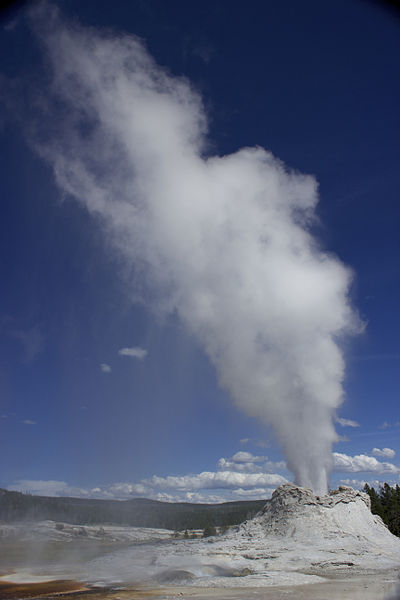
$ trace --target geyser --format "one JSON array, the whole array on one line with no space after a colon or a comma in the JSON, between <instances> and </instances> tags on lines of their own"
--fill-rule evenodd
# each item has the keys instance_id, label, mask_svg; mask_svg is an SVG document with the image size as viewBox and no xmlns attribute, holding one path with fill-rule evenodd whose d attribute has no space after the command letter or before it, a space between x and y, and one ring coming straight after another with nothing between
<instances>
[{"instance_id":1,"label":"geyser","mask_svg":"<svg viewBox=\"0 0 400 600\"><path fill-rule=\"evenodd\" d=\"M263 148L244 148L228 156L207 156L206 118L200 97L185 79L173 77L155 63L136 37L88 29L62 21L57 12L46 7L32 12L33 26L44 44L53 80L46 90L47 107L36 123L35 149L52 165L56 181L63 192L74 197L101 220L109 240L136 275L131 290L136 301L139 294L154 311L177 313L188 330L199 340L218 373L220 384L228 390L234 402L247 413L272 426L297 482L323 494L327 489L332 443L337 439L331 418L343 399L344 360L337 341L360 326L349 302L350 270L332 255L321 249L309 227L316 221L317 185L314 178L287 169L284 164Z\"/></svg>"}]
</instances>

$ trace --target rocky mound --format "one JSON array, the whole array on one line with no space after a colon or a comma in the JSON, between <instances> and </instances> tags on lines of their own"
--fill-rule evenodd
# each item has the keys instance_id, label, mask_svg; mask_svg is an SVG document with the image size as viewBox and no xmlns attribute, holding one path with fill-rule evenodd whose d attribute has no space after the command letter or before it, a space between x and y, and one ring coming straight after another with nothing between
<instances>
[{"instance_id":1,"label":"rocky mound","mask_svg":"<svg viewBox=\"0 0 400 600\"><path fill-rule=\"evenodd\" d=\"M311 490L286 483L277 489L262 511L254 518L244 523L226 535L202 540L181 540L163 543L160 547L142 545L107 558L107 565L102 558L90 564L90 576L105 578L106 572L118 573L120 580L127 580L135 574L136 579L146 578L167 583L184 581L186 585L228 587L263 587L273 585L292 585L322 582L331 577L374 574L378 571L394 569L396 574L400 566L400 539L392 535L379 517L371 514L368 495L343 486L324 497L315 496Z\"/></svg>"},{"instance_id":2,"label":"rocky mound","mask_svg":"<svg viewBox=\"0 0 400 600\"><path fill-rule=\"evenodd\" d=\"M381 566L385 563L389 567L400 563L400 539L390 533L380 517L371 513L369 495L346 486L342 486L323 497L315 496L311 490L288 483L279 487L260 513L253 519L242 524L236 534L243 539L252 539L256 545L260 543L256 540L278 540L292 552L298 550L300 564L307 556L316 558L310 561L310 566L327 563L325 559L328 554L342 556L343 564L349 566L361 565L370 568ZM318 561L317 555L321 555L322 560Z\"/></svg>"}]
</instances>

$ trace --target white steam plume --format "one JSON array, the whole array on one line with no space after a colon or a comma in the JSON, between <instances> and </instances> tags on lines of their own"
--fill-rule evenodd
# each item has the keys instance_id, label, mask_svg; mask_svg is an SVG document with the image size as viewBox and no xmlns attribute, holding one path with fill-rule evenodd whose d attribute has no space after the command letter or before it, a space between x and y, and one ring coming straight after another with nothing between
<instances>
[{"instance_id":1,"label":"white steam plume","mask_svg":"<svg viewBox=\"0 0 400 600\"><path fill-rule=\"evenodd\" d=\"M100 216L110 239L139 275L154 310L176 311L185 326L199 340L218 373L219 381L240 408L273 427L298 484L312 487L317 493L326 493L332 461L332 444L337 438L331 419L343 396L344 361L336 340L359 325L347 299L351 274L338 259L321 250L309 231L317 201L315 178L287 170L271 153L261 148L244 148L228 156L204 156L206 120L201 100L185 79L173 77L157 65L137 38L106 33L64 23L54 10L51 19L47 8L44 19L36 13L35 27L45 46L52 68L52 83L47 93L54 101L51 123L45 120L38 151L52 164L58 185L85 205L93 213Z\"/></svg>"}]
</instances>

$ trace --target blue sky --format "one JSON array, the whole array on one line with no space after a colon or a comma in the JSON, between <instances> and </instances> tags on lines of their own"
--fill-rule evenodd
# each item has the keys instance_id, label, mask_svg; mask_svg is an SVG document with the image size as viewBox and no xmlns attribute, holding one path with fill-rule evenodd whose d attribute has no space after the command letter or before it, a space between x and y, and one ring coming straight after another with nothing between
<instances>
[{"instance_id":1,"label":"blue sky","mask_svg":"<svg viewBox=\"0 0 400 600\"><path fill-rule=\"evenodd\" d=\"M2 115L0 123L1 165L1 236L0 362L2 487L40 493L125 498L137 495L169 500L211 501L265 497L281 482L294 476L285 466L282 439L301 428L291 417L278 443L274 432L281 427L281 413L263 418L263 409L233 398L240 385L239 368L232 370L214 349L215 340L187 316L190 300L181 300L187 285L197 286L196 255L185 256L185 277L170 250L175 238L159 246L163 255L158 263L152 253L159 242L134 228L113 230L117 208L92 208L96 190L125 194L126 183L136 186L141 176L132 172L124 154L114 165L103 131L118 131L111 108L96 131L95 97L82 107L82 120L71 138L69 103L82 101L62 70L66 45L55 55L55 40L43 51L44 39L51 39L44 23L56 4L46 5L36 17L29 16L30 4L1 15L0 58ZM399 144L399 17L384 5L358 0L321 3L313 0L251 3L154 1L58 2L60 31L81 27L82 63L91 46L84 41L107 27L114 44L126 34L140 37L154 61L143 70L167 68L170 85L178 88L176 77L184 77L201 101L208 126L201 157L228 156L243 148L263 147L296 173L293 185L303 194L301 173L312 175L318 184L318 202L310 232L335 264L351 268L353 281L340 284L363 325L355 335L336 333L346 363L345 400L337 410L335 456L330 483L399 482L399 303L400 299L398 170ZM89 150L96 184L84 189L76 165L89 164ZM269 329L264 344L272 348L265 358L265 370L274 356L275 334L281 343L281 330ZM325 427L310 417L301 437L310 439ZM137 170L146 144L135 135L131 141ZM245 343L233 321L230 344L241 348L245 364ZM75 196L60 161L66 157L74 169ZM161 143L169 130L161 118L152 135ZM96 144L84 148L80 143L92 126L97 133ZM198 182L185 175L184 185L197 199ZM278 394L265 392L265 405L282 405ZM136 100L126 95L120 112L134 110ZM197 104L185 82L181 90L184 102ZM245 323L251 304L233 306ZM217 266L231 257L214 252L211 257ZM247 184L243 163L239 161L236 171ZM123 132L114 137L117 159ZM176 298L165 290L176 280ZM172 278L164 280L158 273L161 265ZM220 383L229 371L235 383ZM321 321L326 322L330 306L327 302ZM51 47L53 67L44 58ZM110 169L125 173L111 180ZM321 295L320 284L310 298ZM342 266L337 277L346 279ZM303 333L302 344L312 343Z\"/></svg>"}]
</instances>

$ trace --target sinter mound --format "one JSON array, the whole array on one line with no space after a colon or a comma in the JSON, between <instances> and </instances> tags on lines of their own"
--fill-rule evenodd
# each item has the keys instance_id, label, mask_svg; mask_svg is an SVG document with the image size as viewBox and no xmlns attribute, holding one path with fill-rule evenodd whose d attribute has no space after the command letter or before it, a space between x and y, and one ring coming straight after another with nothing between
<instances>
[{"instance_id":1,"label":"sinter mound","mask_svg":"<svg viewBox=\"0 0 400 600\"><path fill-rule=\"evenodd\" d=\"M311 490L286 483L277 489L259 514L224 535L198 540L179 540L152 547L142 545L127 551L122 565L122 554L108 555L106 563L101 558L90 564L89 577L105 579L106 573L118 574L120 580L129 581L129 577L148 578L148 582L211 587L244 587L306 584L326 581L327 577L344 577L365 575L388 569L398 570L400 563L400 539L392 535L378 516L372 515L369 505L369 497L365 494L344 486L324 497L315 496Z\"/></svg>"},{"instance_id":2,"label":"sinter mound","mask_svg":"<svg viewBox=\"0 0 400 600\"><path fill-rule=\"evenodd\" d=\"M244 523L239 527L236 535L254 540L269 539L279 539L294 553L298 547L298 562L301 563L315 555L315 560L310 562L310 566L329 565L358 566L365 568L388 568L400 564L400 539L390 533L380 517L371 513L369 495L346 486L340 486L338 490L333 490L326 496L315 496L311 490L288 483L277 488L261 512L253 519ZM317 555L328 554L337 554L337 560L319 563Z\"/></svg>"},{"instance_id":3,"label":"sinter mound","mask_svg":"<svg viewBox=\"0 0 400 600\"><path fill-rule=\"evenodd\" d=\"M318 497L311 490L290 484L284 484L277 489L259 514L224 535L197 541L186 541L164 546L162 555L158 555L151 565L162 576L178 568L196 577L186 581L186 585L236 587L306 584L325 581L327 577L346 577L391 569L398 569L400 565L400 539L391 534L379 517L371 513L368 495L343 486L326 496Z\"/></svg>"}]
</instances>

